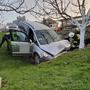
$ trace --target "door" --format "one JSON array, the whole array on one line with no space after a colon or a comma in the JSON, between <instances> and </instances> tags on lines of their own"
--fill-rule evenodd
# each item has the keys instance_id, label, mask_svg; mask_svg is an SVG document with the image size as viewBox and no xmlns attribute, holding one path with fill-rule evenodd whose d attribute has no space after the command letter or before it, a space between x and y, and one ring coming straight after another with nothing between
<instances>
[{"instance_id":1,"label":"door","mask_svg":"<svg viewBox=\"0 0 90 90\"><path fill-rule=\"evenodd\" d=\"M17 31L13 31L12 33L13 41L11 41L12 53L12 54L16 55L14 54L19 55L30 54L31 52L30 48L31 50L31 46L28 39L27 35L23 32Z\"/></svg>"}]
</instances>

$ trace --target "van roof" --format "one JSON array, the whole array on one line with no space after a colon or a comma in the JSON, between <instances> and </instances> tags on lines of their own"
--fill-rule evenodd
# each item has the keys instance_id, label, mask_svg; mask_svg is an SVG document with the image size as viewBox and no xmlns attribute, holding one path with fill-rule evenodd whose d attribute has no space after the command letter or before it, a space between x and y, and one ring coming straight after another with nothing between
<instances>
[{"instance_id":1,"label":"van roof","mask_svg":"<svg viewBox=\"0 0 90 90\"><path fill-rule=\"evenodd\" d=\"M35 30L40 30L49 29L49 27L45 25L38 22L30 21L26 21L22 22L24 23L31 27Z\"/></svg>"}]
</instances>

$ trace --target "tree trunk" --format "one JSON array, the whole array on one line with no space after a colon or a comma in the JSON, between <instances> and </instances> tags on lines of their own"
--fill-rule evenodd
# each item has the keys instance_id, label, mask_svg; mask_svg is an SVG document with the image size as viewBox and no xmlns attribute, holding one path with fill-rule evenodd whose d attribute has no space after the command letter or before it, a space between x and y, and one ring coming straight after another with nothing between
<instances>
[{"instance_id":1,"label":"tree trunk","mask_svg":"<svg viewBox=\"0 0 90 90\"><path fill-rule=\"evenodd\" d=\"M79 49L83 49L85 46L85 41L84 43L85 35L85 27L84 30L82 26L80 29L80 40Z\"/></svg>"}]
</instances>

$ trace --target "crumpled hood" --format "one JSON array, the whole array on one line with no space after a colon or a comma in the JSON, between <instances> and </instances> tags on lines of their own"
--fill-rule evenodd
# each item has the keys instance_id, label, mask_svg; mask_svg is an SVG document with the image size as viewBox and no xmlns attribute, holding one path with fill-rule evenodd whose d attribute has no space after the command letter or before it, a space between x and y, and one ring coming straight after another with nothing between
<instances>
[{"instance_id":1,"label":"crumpled hood","mask_svg":"<svg viewBox=\"0 0 90 90\"><path fill-rule=\"evenodd\" d=\"M67 40L60 40L62 41L55 42L48 44L44 45L40 45L40 48L45 51L53 55L54 56L61 52L65 49L65 45L63 44L66 44Z\"/></svg>"}]
</instances>

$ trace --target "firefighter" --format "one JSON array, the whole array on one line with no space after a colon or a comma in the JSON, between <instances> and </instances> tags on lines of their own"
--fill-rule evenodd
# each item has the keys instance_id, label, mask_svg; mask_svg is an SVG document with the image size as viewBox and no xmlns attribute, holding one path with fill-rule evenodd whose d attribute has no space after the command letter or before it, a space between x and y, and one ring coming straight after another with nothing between
<instances>
[{"instance_id":1,"label":"firefighter","mask_svg":"<svg viewBox=\"0 0 90 90\"><path fill-rule=\"evenodd\" d=\"M73 48L77 48L79 44L80 40L80 35L79 31L74 31L76 32L70 32L69 35L69 40L71 44L72 49Z\"/></svg>"},{"instance_id":2,"label":"firefighter","mask_svg":"<svg viewBox=\"0 0 90 90\"><path fill-rule=\"evenodd\" d=\"M12 32L11 29L4 34L0 43L0 49L6 40L7 43L7 50L10 50L10 40L13 40L12 36Z\"/></svg>"}]
</instances>

